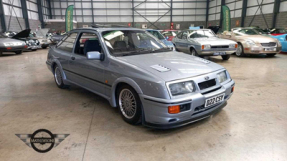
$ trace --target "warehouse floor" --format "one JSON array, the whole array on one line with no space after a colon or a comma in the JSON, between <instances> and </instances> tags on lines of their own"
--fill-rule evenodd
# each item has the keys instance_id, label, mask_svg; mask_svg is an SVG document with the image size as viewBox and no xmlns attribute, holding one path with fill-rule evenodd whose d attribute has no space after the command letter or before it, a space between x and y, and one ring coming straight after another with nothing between
<instances>
[{"instance_id":1,"label":"warehouse floor","mask_svg":"<svg viewBox=\"0 0 287 161\"><path fill-rule=\"evenodd\" d=\"M108 101L88 91L75 86L65 90L57 89L52 75L45 65L48 50L39 50L35 52L26 52L21 55L4 54L0 59L0 160L86 160L150 160L185 160L189 161L194 160L249 161L262 160L286 160L287 154L287 55L280 54L273 58L266 58L262 56L257 56L240 58L233 56L227 61L222 61L219 57L210 59L226 67L236 83L235 93L224 109L217 114L210 118L181 128L169 130L155 130L140 126L133 126L124 122L116 109L110 107ZM61 144L44 154L35 151L23 143L15 134L32 134L34 131L45 128L56 134L70 134Z\"/></svg>"}]
</instances>

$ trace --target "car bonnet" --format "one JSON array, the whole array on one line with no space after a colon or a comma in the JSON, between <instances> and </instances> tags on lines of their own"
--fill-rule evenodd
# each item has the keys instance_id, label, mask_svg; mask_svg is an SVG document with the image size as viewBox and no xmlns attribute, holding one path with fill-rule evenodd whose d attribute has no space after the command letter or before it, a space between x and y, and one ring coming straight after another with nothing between
<instances>
[{"instance_id":1,"label":"car bonnet","mask_svg":"<svg viewBox=\"0 0 287 161\"><path fill-rule=\"evenodd\" d=\"M151 73L156 76L160 77L165 81L169 81L188 78L216 71L216 70L223 69L223 67L217 64L201 58L178 52L169 52L153 53L147 54L116 57L121 60L139 67Z\"/></svg>"}]
</instances>

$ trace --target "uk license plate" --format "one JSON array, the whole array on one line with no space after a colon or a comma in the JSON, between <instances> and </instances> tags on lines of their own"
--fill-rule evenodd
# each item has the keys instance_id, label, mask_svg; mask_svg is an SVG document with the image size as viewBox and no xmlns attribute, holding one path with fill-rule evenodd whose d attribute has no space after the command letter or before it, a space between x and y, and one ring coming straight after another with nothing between
<instances>
[{"instance_id":1,"label":"uk license plate","mask_svg":"<svg viewBox=\"0 0 287 161\"><path fill-rule=\"evenodd\" d=\"M216 52L212 55L226 55L226 52Z\"/></svg>"},{"instance_id":2,"label":"uk license plate","mask_svg":"<svg viewBox=\"0 0 287 161\"><path fill-rule=\"evenodd\" d=\"M205 107L208 107L214 105L223 101L224 99L225 94L224 93L219 95L206 99L205 103Z\"/></svg>"},{"instance_id":3,"label":"uk license plate","mask_svg":"<svg viewBox=\"0 0 287 161\"><path fill-rule=\"evenodd\" d=\"M276 48L265 48L265 51L276 51Z\"/></svg>"}]
</instances>

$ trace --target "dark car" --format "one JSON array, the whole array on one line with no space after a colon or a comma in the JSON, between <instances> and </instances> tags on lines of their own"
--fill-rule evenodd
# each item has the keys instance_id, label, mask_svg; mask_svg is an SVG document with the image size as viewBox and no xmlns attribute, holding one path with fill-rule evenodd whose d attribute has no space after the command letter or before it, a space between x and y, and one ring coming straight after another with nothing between
<instances>
[{"instance_id":1,"label":"dark car","mask_svg":"<svg viewBox=\"0 0 287 161\"><path fill-rule=\"evenodd\" d=\"M31 29L27 29L25 30L24 30L16 34L16 35L11 38L16 39L17 39L22 41L26 43L27 47L24 51L36 51L38 49L38 45L39 43L37 39L34 39L30 37L29 38Z\"/></svg>"},{"instance_id":2,"label":"dark car","mask_svg":"<svg viewBox=\"0 0 287 161\"><path fill-rule=\"evenodd\" d=\"M221 28L220 26L209 26L208 29L210 29L216 34L220 33L221 31L222 33Z\"/></svg>"},{"instance_id":3,"label":"dark car","mask_svg":"<svg viewBox=\"0 0 287 161\"><path fill-rule=\"evenodd\" d=\"M0 54L1 56L3 52L15 52L17 54L21 54L23 50L27 48L26 44L24 42L11 38L9 38L5 35L1 33L0 34Z\"/></svg>"},{"instance_id":4,"label":"dark car","mask_svg":"<svg viewBox=\"0 0 287 161\"><path fill-rule=\"evenodd\" d=\"M52 44L56 44L63 39L66 35L66 34L62 35L53 35L50 40L52 43Z\"/></svg>"}]
</instances>

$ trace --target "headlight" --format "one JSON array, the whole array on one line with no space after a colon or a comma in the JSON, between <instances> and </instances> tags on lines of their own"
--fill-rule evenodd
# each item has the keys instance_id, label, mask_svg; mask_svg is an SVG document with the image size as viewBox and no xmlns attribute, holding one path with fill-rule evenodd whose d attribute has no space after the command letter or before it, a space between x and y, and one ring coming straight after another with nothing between
<instances>
[{"instance_id":1,"label":"headlight","mask_svg":"<svg viewBox=\"0 0 287 161\"><path fill-rule=\"evenodd\" d=\"M25 41L27 45L28 43L29 45L29 41Z\"/></svg>"},{"instance_id":2,"label":"headlight","mask_svg":"<svg viewBox=\"0 0 287 161\"><path fill-rule=\"evenodd\" d=\"M237 48L238 45L236 44L231 44L230 43L229 48Z\"/></svg>"},{"instance_id":3,"label":"headlight","mask_svg":"<svg viewBox=\"0 0 287 161\"><path fill-rule=\"evenodd\" d=\"M183 82L171 84L169 86L170 91L172 95L173 96L174 96L190 93L194 92L195 88L194 89L194 85L192 81L186 81L188 82Z\"/></svg>"},{"instance_id":4,"label":"headlight","mask_svg":"<svg viewBox=\"0 0 287 161\"><path fill-rule=\"evenodd\" d=\"M282 46L281 42L278 40L277 41L278 46Z\"/></svg>"},{"instance_id":5,"label":"headlight","mask_svg":"<svg viewBox=\"0 0 287 161\"><path fill-rule=\"evenodd\" d=\"M211 46L209 45L202 45L202 50L207 50L211 48Z\"/></svg>"},{"instance_id":6,"label":"headlight","mask_svg":"<svg viewBox=\"0 0 287 161\"><path fill-rule=\"evenodd\" d=\"M250 40L246 40L246 44L247 44L251 46L256 45L254 41Z\"/></svg>"},{"instance_id":7,"label":"headlight","mask_svg":"<svg viewBox=\"0 0 287 161\"><path fill-rule=\"evenodd\" d=\"M227 80L227 76L226 71L225 71L218 73L217 76L219 82L221 83Z\"/></svg>"}]
</instances>

